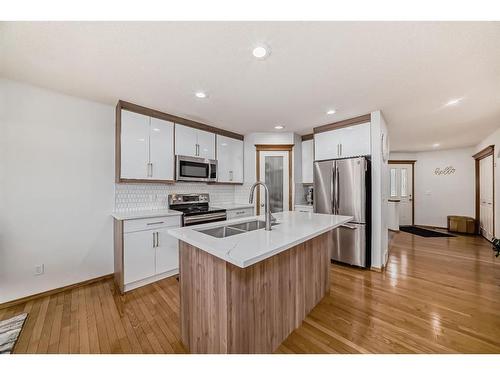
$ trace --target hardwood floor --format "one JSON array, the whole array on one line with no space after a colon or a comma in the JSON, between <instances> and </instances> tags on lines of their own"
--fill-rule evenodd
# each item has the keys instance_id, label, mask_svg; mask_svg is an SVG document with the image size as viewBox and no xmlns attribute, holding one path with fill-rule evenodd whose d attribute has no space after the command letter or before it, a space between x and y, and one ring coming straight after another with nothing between
<instances>
[{"instance_id":1,"label":"hardwood floor","mask_svg":"<svg viewBox=\"0 0 500 375\"><path fill-rule=\"evenodd\" d=\"M333 264L330 269L331 291L306 318L303 324L290 335L278 349L279 353L500 353L500 258L495 258L488 242L478 237L424 238L401 232L394 236L388 267L382 274ZM0 320L25 311L29 316L15 349L15 353L186 353L180 341L178 284L174 277L136 290L124 296L117 294L110 279L0 310Z\"/></svg>"}]
</instances>

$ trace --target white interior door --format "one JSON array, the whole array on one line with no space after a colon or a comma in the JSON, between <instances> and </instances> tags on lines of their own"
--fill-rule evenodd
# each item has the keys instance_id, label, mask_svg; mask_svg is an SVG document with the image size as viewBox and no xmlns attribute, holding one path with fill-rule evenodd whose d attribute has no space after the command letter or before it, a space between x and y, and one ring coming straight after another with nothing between
<instances>
[{"instance_id":1,"label":"white interior door","mask_svg":"<svg viewBox=\"0 0 500 375\"><path fill-rule=\"evenodd\" d=\"M412 172L413 164L390 164L390 185L389 183L390 190L389 195L391 199L399 200L399 221L400 225L413 225L413 189Z\"/></svg>"},{"instance_id":2,"label":"white interior door","mask_svg":"<svg viewBox=\"0 0 500 375\"><path fill-rule=\"evenodd\" d=\"M270 198L271 212L276 212L289 211L289 179L291 178L289 175L289 155L288 151L260 151L260 180L266 184L269 190ZM261 186L260 191L260 214L264 213L265 192Z\"/></svg>"},{"instance_id":3,"label":"white interior door","mask_svg":"<svg viewBox=\"0 0 500 375\"><path fill-rule=\"evenodd\" d=\"M487 239L491 241L494 235L493 223L494 219L493 190L493 156L491 155L479 161L480 194L480 201L479 199L480 206L479 225L481 234Z\"/></svg>"}]
</instances>

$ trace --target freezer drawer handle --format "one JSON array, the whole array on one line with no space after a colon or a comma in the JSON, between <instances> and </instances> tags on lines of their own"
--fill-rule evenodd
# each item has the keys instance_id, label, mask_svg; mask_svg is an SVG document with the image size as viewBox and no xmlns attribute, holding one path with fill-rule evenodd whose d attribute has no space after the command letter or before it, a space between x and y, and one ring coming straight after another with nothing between
<instances>
[{"instance_id":1,"label":"freezer drawer handle","mask_svg":"<svg viewBox=\"0 0 500 375\"><path fill-rule=\"evenodd\" d=\"M343 224L342 226L341 224L341 227L353 230L356 230L357 228L356 226L352 226L347 224Z\"/></svg>"}]
</instances>

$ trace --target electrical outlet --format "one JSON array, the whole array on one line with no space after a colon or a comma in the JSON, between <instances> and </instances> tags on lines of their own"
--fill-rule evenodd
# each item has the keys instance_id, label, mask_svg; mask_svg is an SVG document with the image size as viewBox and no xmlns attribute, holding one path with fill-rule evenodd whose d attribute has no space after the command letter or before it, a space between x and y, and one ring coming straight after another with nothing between
<instances>
[{"instance_id":1,"label":"electrical outlet","mask_svg":"<svg viewBox=\"0 0 500 375\"><path fill-rule=\"evenodd\" d=\"M40 265L35 265L35 276L38 276L44 274L44 264L38 264Z\"/></svg>"}]
</instances>

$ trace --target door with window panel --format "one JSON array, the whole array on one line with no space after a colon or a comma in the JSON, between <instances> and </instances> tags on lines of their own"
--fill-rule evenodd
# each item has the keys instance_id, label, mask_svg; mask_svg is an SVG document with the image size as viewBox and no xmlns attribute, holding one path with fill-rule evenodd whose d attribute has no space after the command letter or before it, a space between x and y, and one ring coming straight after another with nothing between
<instances>
[{"instance_id":1,"label":"door with window panel","mask_svg":"<svg viewBox=\"0 0 500 375\"><path fill-rule=\"evenodd\" d=\"M281 212L290 210L289 203L289 180L292 176L289 176L289 155L288 151L261 151L259 163L260 165L260 180L266 184L269 190L270 207L272 213ZM265 196L264 189L260 186L260 213L264 212L264 208Z\"/></svg>"},{"instance_id":2,"label":"door with window panel","mask_svg":"<svg viewBox=\"0 0 500 375\"><path fill-rule=\"evenodd\" d=\"M389 186L390 190L389 194L390 199L399 200L399 221L400 225L413 225L413 164L390 164L390 182Z\"/></svg>"}]
</instances>

